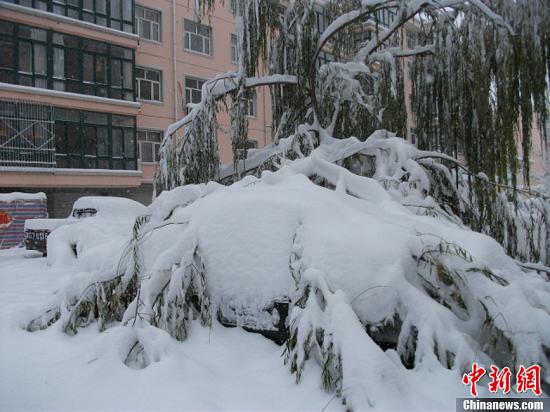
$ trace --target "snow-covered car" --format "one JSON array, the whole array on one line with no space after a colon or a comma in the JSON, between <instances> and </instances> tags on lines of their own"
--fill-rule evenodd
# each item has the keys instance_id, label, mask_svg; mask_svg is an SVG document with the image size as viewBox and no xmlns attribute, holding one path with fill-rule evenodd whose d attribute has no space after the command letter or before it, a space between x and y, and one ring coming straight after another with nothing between
<instances>
[{"instance_id":1,"label":"snow-covered car","mask_svg":"<svg viewBox=\"0 0 550 412\"><path fill-rule=\"evenodd\" d=\"M74 204L69 219L80 219L93 216L110 219L125 218L132 216L134 218L145 211L146 207L140 203L127 198L119 197L86 196L78 199Z\"/></svg>"},{"instance_id":2,"label":"snow-covered car","mask_svg":"<svg viewBox=\"0 0 550 412\"><path fill-rule=\"evenodd\" d=\"M25 220L24 228L25 236L25 246L27 250L34 250L42 252L43 256L46 256L46 244L49 234L58 227L69 223L66 219L39 218L35 219L29 219Z\"/></svg>"},{"instance_id":3,"label":"snow-covered car","mask_svg":"<svg viewBox=\"0 0 550 412\"><path fill-rule=\"evenodd\" d=\"M70 216L64 219L29 219L25 221L25 245L27 250L36 250L42 252L45 257L47 254L47 240L51 232L59 227L76 223L83 219L93 217L115 221L132 219L145 212L146 208L145 206L133 200L121 197L113 197L85 196L78 199L73 205Z\"/></svg>"}]
</instances>

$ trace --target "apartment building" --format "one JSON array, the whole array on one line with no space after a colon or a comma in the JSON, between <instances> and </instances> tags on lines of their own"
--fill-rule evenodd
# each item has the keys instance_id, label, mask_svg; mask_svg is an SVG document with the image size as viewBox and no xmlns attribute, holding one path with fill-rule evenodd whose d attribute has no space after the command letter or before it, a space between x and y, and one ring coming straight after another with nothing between
<instances>
[{"instance_id":1,"label":"apartment building","mask_svg":"<svg viewBox=\"0 0 550 412\"><path fill-rule=\"evenodd\" d=\"M64 217L75 199L83 195L120 195L133 198L147 204L152 197L152 182L163 132L168 125L186 114L188 104L200 101L202 82L222 72L236 70L237 51L234 19L229 1L217 6L212 16L197 23L194 1L176 0L135 1L125 0L0 0L0 191L42 191L47 194L50 217ZM271 141L269 89L261 88L247 101L250 129L249 147L263 147ZM223 111L219 114L222 127L219 136L221 162L226 163L232 159L231 143L227 131L230 121Z\"/></svg>"},{"instance_id":2,"label":"apartment building","mask_svg":"<svg viewBox=\"0 0 550 412\"><path fill-rule=\"evenodd\" d=\"M146 204L151 200L153 175L158 159L158 149L166 127L186 114L188 104L200 101L202 82L220 73L237 69L237 48L235 19L231 11L232 1L220 2L210 17L197 21L193 0L7 0L0 1L0 192L41 190L47 194L50 217L66 216L75 199L83 195L120 195L136 199ZM262 147L271 142L271 102L268 88L258 88L247 104L250 125L249 147ZM358 32L357 43L367 40L377 31L390 25L395 15L385 9L379 15L366 18ZM231 143L228 135L229 119L223 109L219 116L222 126L218 139L222 164L230 162L232 157ZM408 24L401 35L404 47L414 47L416 26ZM318 30L322 33L328 23L320 0L316 15ZM407 98L407 138L414 142L414 120ZM405 97L410 95L409 65L405 63ZM319 57L319 63L334 60L327 49Z\"/></svg>"}]
</instances>

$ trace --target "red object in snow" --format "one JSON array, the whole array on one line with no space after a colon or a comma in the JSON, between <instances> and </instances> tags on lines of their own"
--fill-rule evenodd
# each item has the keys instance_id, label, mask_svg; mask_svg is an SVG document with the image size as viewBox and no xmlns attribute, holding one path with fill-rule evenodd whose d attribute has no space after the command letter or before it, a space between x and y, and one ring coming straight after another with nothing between
<instances>
[{"instance_id":1,"label":"red object in snow","mask_svg":"<svg viewBox=\"0 0 550 412\"><path fill-rule=\"evenodd\" d=\"M2 210L0 210L0 230L3 230L8 228L15 219L7 212Z\"/></svg>"}]
</instances>

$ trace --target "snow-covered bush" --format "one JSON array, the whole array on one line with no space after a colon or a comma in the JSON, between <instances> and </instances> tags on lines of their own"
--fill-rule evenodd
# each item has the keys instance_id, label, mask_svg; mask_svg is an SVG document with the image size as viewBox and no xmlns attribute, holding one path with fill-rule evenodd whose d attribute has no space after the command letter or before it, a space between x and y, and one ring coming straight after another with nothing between
<instances>
[{"instance_id":1,"label":"snow-covered bush","mask_svg":"<svg viewBox=\"0 0 550 412\"><path fill-rule=\"evenodd\" d=\"M511 258L493 238L472 231L433 200L429 170L416 160L426 155L401 139L380 131L362 143L356 139L335 140L312 151L310 156L287 161L277 172L264 171L259 178L250 175L227 187L216 183L184 186L162 193L125 234L125 247L110 247L111 253L100 262L80 256L74 263L78 277L55 298L49 311L28 323L29 331L45 327L55 322L68 333L95 322L101 330L119 324L129 329L121 360L133 367L143 367L161 357L150 340L152 327L166 331L172 337L182 342L195 327L230 318L239 326L265 330L276 328L281 314L274 310L274 302L289 301L288 336L285 360L298 381L308 359L315 359L322 367L322 382L327 390L336 390L351 408L377 404L391 405L390 392L396 396L409 379L405 368L465 371L474 361L518 367L522 364L541 363L548 384L550 333L550 290L546 267L528 268ZM365 173L356 175L337 163L351 155ZM105 244L101 236L88 236L81 247L92 250ZM81 233L76 224L63 229ZM94 226L91 218L79 224ZM377 385L388 386L384 392L377 391ZM369 174L367 164L375 165Z\"/></svg>"}]
</instances>

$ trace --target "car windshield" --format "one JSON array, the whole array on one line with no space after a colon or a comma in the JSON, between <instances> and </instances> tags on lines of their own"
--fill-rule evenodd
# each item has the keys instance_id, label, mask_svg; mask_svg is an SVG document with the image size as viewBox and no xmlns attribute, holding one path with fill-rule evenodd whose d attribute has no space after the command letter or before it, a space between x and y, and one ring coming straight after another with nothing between
<instances>
[{"instance_id":1,"label":"car windshield","mask_svg":"<svg viewBox=\"0 0 550 412\"><path fill-rule=\"evenodd\" d=\"M80 209L74 209L72 215L74 217L78 219L95 216L97 214L97 210L94 208L82 208Z\"/></svg>"}]
</instances>

